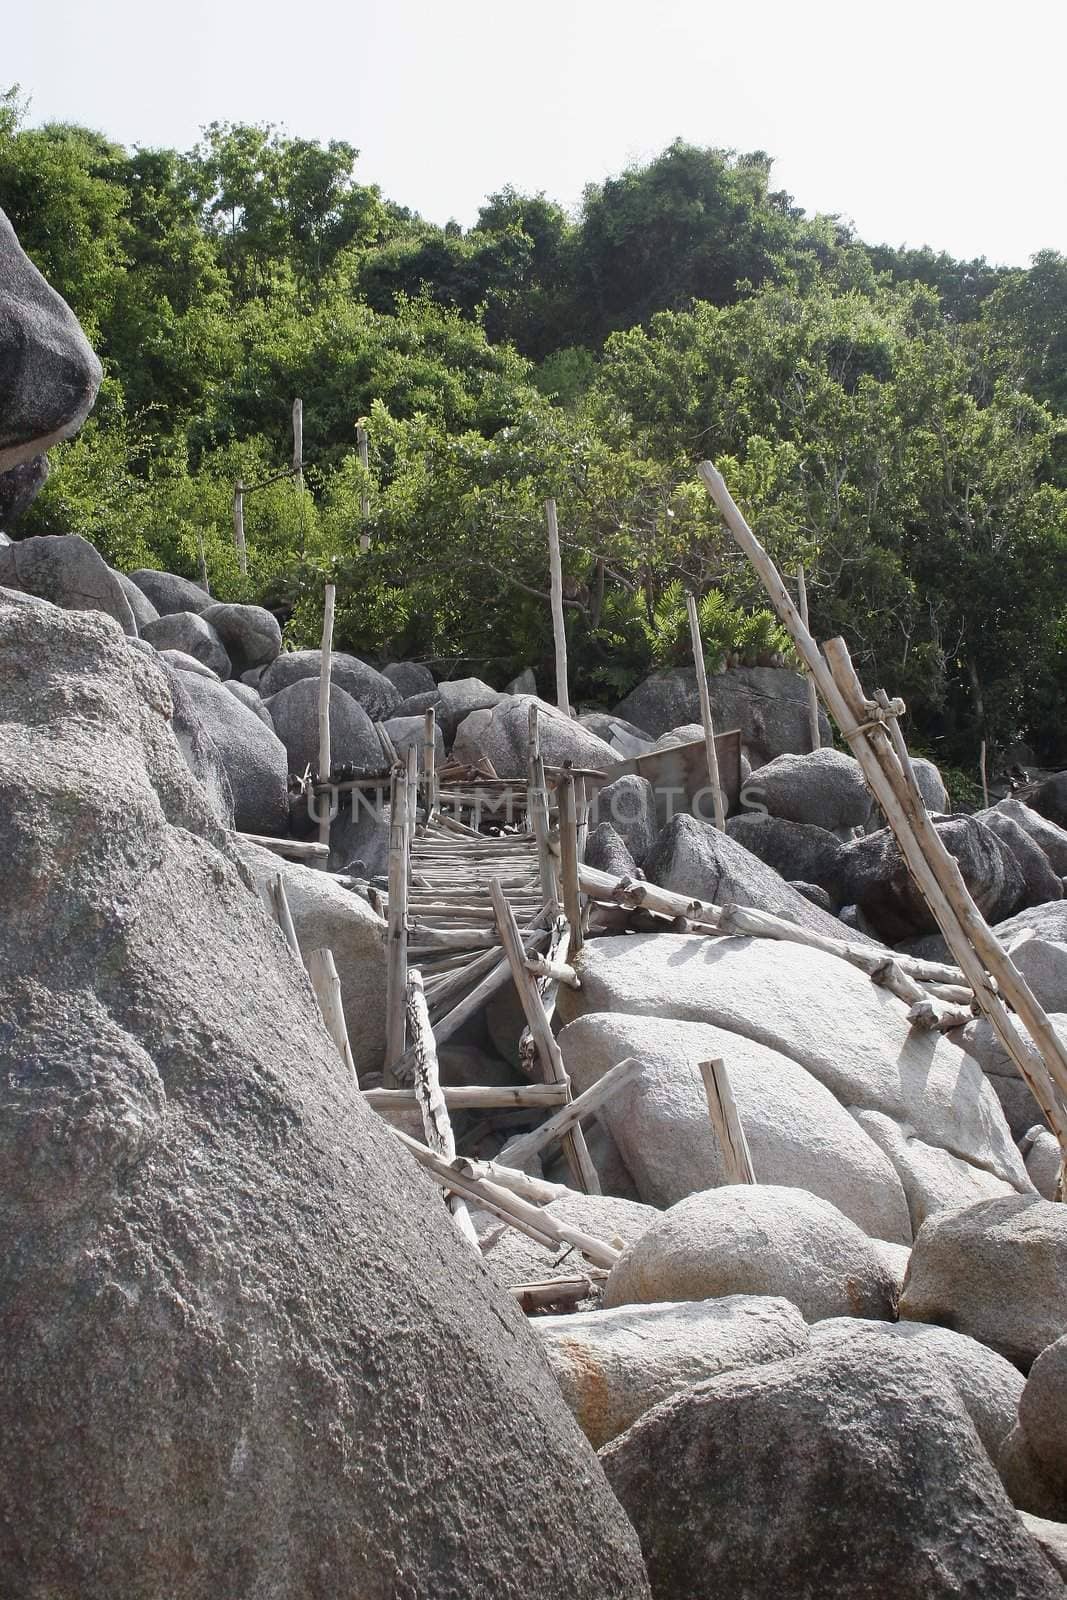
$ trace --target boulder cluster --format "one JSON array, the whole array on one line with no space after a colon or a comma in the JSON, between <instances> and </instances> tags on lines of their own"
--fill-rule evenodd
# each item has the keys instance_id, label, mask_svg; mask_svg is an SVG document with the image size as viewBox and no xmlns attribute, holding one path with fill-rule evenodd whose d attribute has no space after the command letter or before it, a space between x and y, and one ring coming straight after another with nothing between
<instances>
[{"instance_id":1,"label":"boulder cluster","mask_svg":"<svg viewBox=\"0 0 1067 1600\"><path fill-rule=\"evenodd\" d=\"M700 737L694 675L656 674L616 708L568 717L539 701L544 762L585 771L593 797L586 860L623 880L768 913L818 938L808 943L671 926L622 900L599 908L556 1007L557 1044L576 1095L627 1059L640 1064L585 1124L602 1194L577 1193L553 1148L521 1164L554 1219L612 1246L602 1269L474 1211L476 1249L363 1090L379 1084L385 1049L385 955L377 889L388 840L387 807L336 819L326 867L304 867L257 843L318 837L306 803L318 756L319 652L285 650L276 618L165 572L115 573L86 540L71 535L0 542L0 1307L1 1322L0 1593L18 1600L696 1600L1065 1599L1067 1566L1067 1212L1059 1200L1060 1150L1000 1039L977 1017L931 1032L835 946L946 959L938 934L852 758L809 743L804 682L784 669L730 670L711 681L718 725L741 731L743 785L725 833L620 765ZM971 815L953 814L938 771L926 762L919 778L945 846L1059 1030L1067 1023L1067 800L1057 779ZM374 781L435 715L440 761L463 773L524 781L532 676L499 691L475 679L437 681L423 662L370 663L336 653L330 700L334 770ZM529 1087L521 1009L506 986L438 1051L443 1085ZM96 379L86 362L34 420L17 394L0 417L0 469L31 467L42 439L76 426ZM302 962L267 905L280 876L300 951L333 950L356 1077L335 1048ZM508 1165L508 1143L544 1115L523 1108L452 1116L460 1154ZM709 1117L701 1064L723 1061L756 1181L739 1184ZM24 279L57 341L81 346L36 279Z\"/></svg>"}]
</instances>

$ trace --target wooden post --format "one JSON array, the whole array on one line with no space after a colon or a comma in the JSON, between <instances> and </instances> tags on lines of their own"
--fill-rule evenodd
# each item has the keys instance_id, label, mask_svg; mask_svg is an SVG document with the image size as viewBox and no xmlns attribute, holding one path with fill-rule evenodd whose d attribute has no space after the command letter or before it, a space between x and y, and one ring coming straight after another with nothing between
<instances>
[{"instance_id":1,"label":"wooden post","mask_svg":"<svg viewBox=\"0 0 1067 1600\"><path fill-rule=\"evenodd\" d=\"M247 557L244 522L244 486L242 480L236 480L233 504L234 542L237 552L239 569L242 574L247 574Z\"/></svg>"},{"instance_id":2,"label":"wooden post","mask_svg":"<svg viewBox=\"0 0 1067 1600\"><path fill-rule=\"evenodd\" d=\"M360 553L366 553L370 547L369 521L370 517L370 499L365 486L361 496L361 513L362 529L360 537ZM367 429L360 425L357 429L357 442L360 460L365 472L369 472L369 444Z\"/></svg>"},{"instance_id":3,"label":"wooden post","mask_svg":"<svg viewBox=\"0 0 1067 1600\"><path fill-rule=\"evenodd\" d=\"M568 686L568 665L562 589L562 574L556 505L555 500L550 498L545 502L549 547L551 607L555 657L556 697L558 707L567 715L571 715Z\"/></svg>"},{"instance_id":4,"label":"wooden post","mask_svg":"<svg viewBox=\"0 0 1067 1600\"><path fill-rule=\"evenodd\" d=\"M490 888L500 938L511 969L511 973L527 1022L536 1044L545 1080L569 1085L569 1080L558 1045L553 1034L535 981L525 966L525 953L514 915L498 879L490 879ZM580 1127L576 1127L564 1135L562 1143L567 1162L578 1186L589 1194L601 1193L599 1179Z\"/></svg>"},{"instance_id":5,"label":"wooden post","mask_svg":"<svg viewBox=\"0 0 1067 1600\"><path fill-rule=\"evenodd\" d=\"M424 717L424 732L423 755L426 813L427 822L431 821L438 811L439 787L436 772L436 721L434 707L428 707Z\"/></svg>"},{"instance_id":6,"label":"wooden post","mask_svg":"<svg viewBox=\"0 0 1067 1600\"><path fill-rule=\"evenodd\" d=\"M713 799L715 827L721 831L725 830L726 823L725 810L720 783L715 736L696 601L692 593L687 593L686 600L694 662L704 736L710 787Z\"/></svg>"},{"instance_id":7,"label":"wooden post","mask_svg":"<svg viewBox=\"0 0 1067 1600\"><path fill-rule=\"evenodd\" d=\"M408 838L407 847L408 858L410 863L411 851L416 832L417 820L419 777L419 753L416 744L412 743L405 750L405 772L407 788L407 803L406 814Z\"/></svg>"},{"instance_id":8,"label":"wooden post","mask_svg":"<svg viewBox=\"0 0 1067 1600\"><path fill-rule=\"evenodd\" d=\"M327 583L325 587L324 611L320 658L318 721L319 744L318 765L318 778L320 783L329 783L332 767L330 708L332 669L332 649L335 602L335 584ZM319 810L319 843L329 846L331 815L333 809L333 793L324 796L317 793L316 799ZM324 797L326 801L325 813L322 809Z\"/></svg>"},{"instance_id":9,"label":"wooden post","mask_svg":"<svg viewBox=\"0 0 1067 1600\"><path fill-rule=\"evenodd\" d=\"M278 924L290 948L298 960L302 962L302 957L284 885L283 875L279 873L275 875L271 887L272 902Z\"/></svg>"},{"instance_id":10,"label":"wooden post","mask_svg":"<svg viewBox=\"0 0 1067 1600\"><path fill-rule=\"evenodd\" d=\"M986 756L987 746L985 738L981 741L979 762L984 804L987 810L990 803L987 777Z\"/></svg>"},{"instance_id":11,"label":"wooden post","mask_svg":"<svg viewBox=\"0 0 1067 1600\"><path fill-rule=\"evenodd\" d=\"M211 593L206 560L205 542L202 531L197 529L199 582L200 586L207 595Z\"/></svg>"},{"instance_id":12,"label":"wooden post","mask_svg":"<svg viewBox=\"0 0 1067 1600\"><path fill-rule=\"evenodd\" d=\"M298 398L293 401L292 415L293 435L293 471L297 479L298 487L302 491L304 487L303 470L303 408L302 399Z\"/></svg>"},{"instance_id":13,"label":"wooden post","mask_svg":"<svg viewBox=\"0 0 1067 1600\"><path fill-rule=\"evenodd\" d=\"M555 909L559 903L555 860L549 844L549 807L546 781L540 747L539 720L539 708L536 699L530 701L528 713L528 798L527 807L531 830L536 840L541 891L545 902Z\"/></svg>"},{"instance_id":14,"label":"wooden post","mask_svg":"<svg viewBox=\"0 0 1067 1600\"><path fill-rule=\"evenodd\" d=\"M499 1153L497 1160L504 1165L520 1169L543 1149L556 1141L578 1124L582 1117L591 1114L623 1087L630 1083L640 1070L642 1063L636 1058L627 1058L611 1068L586 1090L562 1108L537 1128L508 1142Z\"/></svg>"},{"instance_id":15,"label":"wooden post","mask_svg":"<svg viewBox=\"0 0 1067 1600\"><path fill-rule=\"evenodd\" d=\"M810 743L812 752L820 750L821 745L821 737L819 721L818 695L814 679L808 672L806 677ZM798 610L805 629L809 628L809 618L805 571L803 565L799 564L797 570Z\"/></svg>"},{"instance_id":16,"label":"wooden post","mask_svg":"<svg viewBox=\"0 0 1067 1600\"><path fill-rule=\"evenodd\" d=\"M405 1052L407 971L409 834L407 818L408 786L406 772L399 765L393 769L391 794L388 880L388 916L386 938L387 981L386 1010L386 1046L383 1076L383 1088L399 1087L393 1069Z\"/></svg>"},{"instance_id":17,"label":"wooden post","mask_svg":"<svg viewBox=\"0 0 1067 1600\"><path fill-rule=\"evenodd\" d=\"M723 1059L715 1059L698 1063L706 1094L710 1118L723 1154L725 1175L727 1184L755 1184L756 1180L749 1150Z\"/></svg>"},{"instance_id":18,"label":"wooden post","mask_svg":"<svg viewBox=\"0 0 1067 1600\"><path fill-rule=\"evenodd\" d=\"M307 960L308 972L325 1025L354 1081L359 1083L351 1048L343 1008L339 978L331 949L322 946L309 952Z\"/></svg>"},{"instance_id":19,"label":"wooden post","mask_svg":"<svg viewBox=\"0 0 1067 1600\"><path fill-rule=\"evenodd\" d=\"M854 753L952 953L974 991L975 999L1036 1098L1067 1159L1067 1052L1042 1007L975 905L957 864L931 822L914 779L899 759L903 740L892 714L864 696L843 640L831 640L825 647L825 660L802 621L774 565L752 533L712 463L704 461L697 471L734 537L760 577L815 680L824 701ZM1012 1023L1003 1001L1014 1009L1030 1038L1026 1041Z\"/></svg>"},{"instance_id":20,"label":"wooden post","mask_svg":"<svg viewBox=\"0 0 1067 1600\"><path fill-rule=\"evenodd\" d=\"M565 769L558 780L556 792L559 816L561 880L564 913L570 926L572 954L577 954L583 945L581 892L580 887L576 808L573 776Z\"/></svg>"},{"instance_id":21,"label":"wooden post","mask_svg":"<svg viewBox=\"0 0 1067 1600\"><path fill-rule=\"evenodd\" d=\"M456 1159L456 1145L446 1103L441 1090L437 1052L426 1003L421 973L415 968L408 973L406 1002L408 1026L413 1040L414 1060L413 1084L422 1115L427 1144L439 1157L450 1163ZM477 1250L478 1236L465 1201L457 1196L450 1196L447 1203L459 1230Z\"/></svg>"}]
</instances>

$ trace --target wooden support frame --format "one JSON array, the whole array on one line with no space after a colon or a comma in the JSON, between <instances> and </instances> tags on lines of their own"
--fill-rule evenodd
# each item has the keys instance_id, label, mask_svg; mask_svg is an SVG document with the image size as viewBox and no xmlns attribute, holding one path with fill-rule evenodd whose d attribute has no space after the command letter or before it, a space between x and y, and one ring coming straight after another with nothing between
<instances>
[{"instance_id":1,"label":"wooden support frame","mask_svg":"<svg viewBox=\"0 0 1067 1600\"><path fill-rule=\"evenodd\" d=\"M429 706L424 715L423 748L423 776L427 825L433 820L439 808L439 783L436 771L436 718L434 708Z\"/></svg>"},{"instance_id":2,"label":"wooden support frame","mask_svg":"<svg viewBox=\"0 0 1067 1600\"><path fill-rule=\"evenodd\" d=\"M404 1055L406 1040L406 1002L408 959L408 887L410 836L408 813L409 786L406 771L398 765L394 767L391 795L388 876L388 911L386 941L386 1042L383 1087L391 1088L399 1086L394 1074L394 1067Z\"/></svg>"},{"instance_id":3,"label":"wooden support frame","mask_svg":"<svg viewBox=\"0 0 1067 1600\"><path fill-rule=\"evenodd\" d=\"M771 560L756 539L713 464L705 461L697 471L733 536L760 577L814 679L823 700L856 757L954 957L971 986L977 1002L1034 1095L1061 1147L1061 1176L1067 1164L1067 1050L1027 983L984 920L952 858L929 818L896 720L897 712L864 696L843 640L828 641L825 660L803 622ZM1005 999L1017 1013L1029 1039L1017 1032L1005 1008Z\"/></svg>"},{"instance_id":4,"label":"wooden support frame","mask_svg":"<svg viewBox=\"0 0 1067 1600\"><path fill-rule=\"evenodd\" d=\"M618 1063L581 1094L569 1102L537 1128L508 1142L500 1152L498 1159L502 1164L520 1169L548 1146L560 1140L586 1116L590 1115L621 1089L631 1083L641 1070L642 1064L639 1059L630 1057Z\"/></svg>"},{"instance_id":5,"label":"wooden support frame","mask_svg":"<svg viewBox=\"0 0 1067 1600\"><path fill-rule=\"evenodd\" d=\"M546 1081L570 1085L559 1048L549 1024L535 980L526 968L521 938L512 910L499 884L492 879L491 888L497 919L497 927L510 967L513 980L531 1033L534 1039ZM565 1158L578 1186L588 1194L601 1193L599 1179L580 1127L576 1126L565 1134L562 1142Z\"/></svg>"},{"instance_id":6,"label":"wooden support frame","mask_svg":"<svg viewBox=\"0 0 1067 1600\"><path fill-rule=\"evenodd\" d=\"M554 647L557 706L567 717L571 715L568 684L568 664L562 586L562 572L556 503L553 497L545 501L545 510L548 536L550 575L550 596Z\"/></svg>"}]
</instances>

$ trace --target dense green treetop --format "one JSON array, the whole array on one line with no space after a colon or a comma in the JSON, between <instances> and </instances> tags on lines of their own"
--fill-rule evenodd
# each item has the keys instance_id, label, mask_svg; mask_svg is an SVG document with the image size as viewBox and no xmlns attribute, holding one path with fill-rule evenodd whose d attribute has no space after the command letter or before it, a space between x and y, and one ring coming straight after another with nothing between
<instances>
[{"instance_id":1,"label":"dense green treetop","mask_svg":"<svg viewBox=\"0 0 1067 1600\"><path fill-rule=\"evenodd\" d=\"M654 160L588 188L574 217L546 196L507 188L487 198L472 229L430 224L362 181L352 146L297 139L272 128L212 123L192 152L121 148L88 129L58 124L32 128L15 90L0 98L0 201L31 256L77 311L104 360L106 376L96 410L78 439L53 453L53 475L21 531L84 532L119 566L161 565L193 576L202 540L215 593L274 605L293 644L315 643L326 575L338 580L338 643L373 656L411 654L502 681L528 663L552 681L542 500L556 496L563 535L568 626L577 694L610 705L651 668L685 660L684 588L698 591L708 659L773 659L785 643L693 473L701 457L715 458L766 545L786 568L805 561L817 634L844 633L867 680L908 698L916 742L944 761L972 764L980 737L1001 748L1024 736L1048 759L1067 760L1067 259L1048 249L1025 270L860 242L836 217L809 217L773 185L770 157L674 143ZM230 536L234 482L245 482L249 574L239 574ZM292 398L304 399L305 493L289 477ZM370 470L359 463L358 423L370 429Z\"/></svg>"}]
</instances>

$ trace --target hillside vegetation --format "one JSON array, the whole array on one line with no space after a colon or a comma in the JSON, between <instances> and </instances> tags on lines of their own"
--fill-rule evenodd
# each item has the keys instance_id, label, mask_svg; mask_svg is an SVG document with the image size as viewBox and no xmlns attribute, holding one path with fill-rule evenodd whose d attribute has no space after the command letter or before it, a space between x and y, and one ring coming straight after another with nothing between
<instances>
[{"instance_id":1,"label":"hillside vegetation","mask_svg":"<svg viewBox=\"0 0 1067 1600\"><path fill-rule=\"evenodd\" d=\"M1046 761L1067 759L1067 258L1048 250L1023 271L862 243L835 217L809 217L773 186L769 157L674 143L652 162L589 188L575 217L544 196L505 190L488 198L473 229L433 226L359 179L356 150L247 126L212 124L192 152L123 148L80 126L29 127L16 90L0 98L0 200L33 260L72 304L106 364L97 410L76 441L52 453L53 475L18 532L83 532L119 567L160 566L195 577L199 533L215 594L272 605L295 645L315 643L326 575L338 581L338 646L361 654L430 659L445 673L461 663L498 683L529 663L552 679L542 499L559 501L575 694L610 705L652 668L686 658L682 589L698 590L710 653L759 659L781 644L756 588L693 475L700 458L713 457L779 563L807 565L815 631L847 636L865 680L908 699L917 747L971 766L981 736L1001 750L1022 735ZM238 573L230 517L235 480L260 487L246 497L249 575ZM303 397L306 493L283 473L291 458L291 404ZM370 551L359 554L362 496L370 496ZM370 429L369 473L356 452L358 422Z\"/></svg>"}]
</instances>

